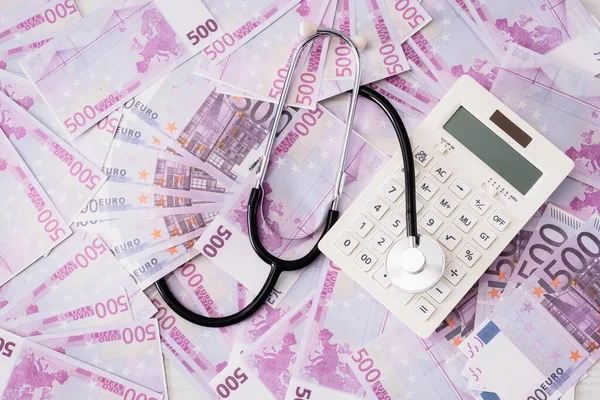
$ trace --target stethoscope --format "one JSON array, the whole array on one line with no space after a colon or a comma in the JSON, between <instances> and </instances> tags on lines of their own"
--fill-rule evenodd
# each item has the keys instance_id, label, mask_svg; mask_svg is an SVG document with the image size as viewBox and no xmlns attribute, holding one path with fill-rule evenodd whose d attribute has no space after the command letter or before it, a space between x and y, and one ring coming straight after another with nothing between
<instances>
[{"instance_id":1,"label":"stethoscope","mask_svg":"<svg viewBox=\"0 0 600 400\"><path fill-rule=\"evenodd\" d=\"M318 247L319 241L333 226L339 218L339 201L344 185L344 168L359 95L379 105L390 120L398 138L404 165L406 208L406 223L407 237L395 243L388 255L386 262L389 277L393 284L407 292L421 292L434 286L443 275L444 265L444 254L437 242L426 236L418 236L415 172L411 146L408 134L401 118L390 102L381 94L370 88L360 86L361 74L359 48L363 49L366 42L362 37L351 38L339 31L326 28L317 28L315 24L303 23L299 31L305 39L300 43L293 57L285 80L267 141L265 152L259 159L256 184L251 191L248 202L248 233L250 242L257 255L271 268L263 286L254 299L241 310L228 316L220 317L209 317L195 313L184 306L177 300L163 278L155 283L156 288L169 307L184 319L200 326L220 328L242 322L256 312L267 300L282 273L303 269L315 261L321 253ZM285 101L291 85L293 74L303 49L312 41L323 36L333 36L344 40L352 51L356 65L352 94L348 110L341 158L338 168L334 188L333 199L324 223L324 228L319 240L307 254L297 260L283 260L271 254L263 245L259 235L258 216L264 193L262 186L264 182Z\"/></svg>"}]
</instances>

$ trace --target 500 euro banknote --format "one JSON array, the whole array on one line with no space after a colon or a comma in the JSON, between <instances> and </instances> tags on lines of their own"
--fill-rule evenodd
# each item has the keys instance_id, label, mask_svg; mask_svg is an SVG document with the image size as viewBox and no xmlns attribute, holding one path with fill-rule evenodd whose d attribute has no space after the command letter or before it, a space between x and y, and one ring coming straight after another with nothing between
<instances>
[{"instance_id":1,"label":"500 euro banknote","mask_svg":"<svg viewBox=\"0 0 600 400\"><path fill-rule=\"evenodd\" d=\"M555 62L546 56L513 44L509 49L491 91L495 95L502 100L575 162L575 167L569 176L600 189L600 173L596 162L600 140L598 129L600 125L600 108L595 101L600 92L600 83L593 78ZM572 134L564 135L566 129Z\"/></svg>"},{"instance_id":2,"label":"500 euro banknote","mask_svg":"<svg viewBox=\"0 0 600 400\"><path fill-rule=\"evenodd\" d=\"M162 400L163 395L123 379L85 363L52 350L6 331L0 330L1 347L3 355L0 359L0 374L3 378L0 390L4 398L17 398L25 395L31 398L40 398L50 396L50 398L80 398L82 395L95 400L106 399L135 398L141 396L149 400Z\"/></svg>"},{"instance_id":3,"label":"500 euro banknote","mask_svg":"<svg viewBox=\"0 0 600 400\"><path fill-rule=\"evenodd\" d=\"M224 33L221 37L215 39L201 51L212 63L217 64L223 60L268 27L276 20L296 5L301 0L255 0L251 2L241 2L237 4L227 3L223 4L221 0L207 0L203 3L215 17Z\"/></svg>"},{"instance_id":4,"label":"500 euro banknote","mask_svg":"<svg viewBox=\"0 0 600 400\"><path fill-rule=\"evenodd\" d=\"M361 286L349 277L329 260L325 259L322 266L321 280L318 287L320 291L313 301L309 328L300 345L292 372L292 376L285 399L295 399L299 393L310 393L313 399L338 399L363 398L366 392L350 366L349 356L379 336L385 324L387 310L378 301L362 290Z\"/></svg>"},{"instance_id":5,"label":"500 euro banknote","mask_svg":"<svg viewBox=\"0 0 600 400\"><path fill-rule=\"evenodd\" d=\"M109 286L123 286L136 319L147 319L156 313L156 309L114 257L108 248L97 235L78 230L68 239L56 248L46 257L39 260L21 274L0 288L0 320L6 321L38 313L49 312L64 307L65 298L76 298L82 294L93 292L99 294Z\"/></svg>"},{"instance_id":6,"label":"500 euro banknote","mask_svg":"<svg viewBox=\"0 0 600 400\"><path fill-rule=\"evenodd\" d=\"M133 321L134 317L125 291L123 287L114 286L105 288L101 293L93 292L75 297L68 295L63 298L64 302L61 308L48 312L36 313L1 324L2 328L24 337L61 332L74 329L87 328L112 323Z\"/></svg>"},{"instance_id":7,"label":"500 euro banknote","mask_svg":"<svg viewBox=\"0 0 600 400\"><path fill-rule=\"evenodd\" d=\"M156 319L115 323L79 329L73 329L66 332L54 333L31 337L32 341L73 358L87 363L127 380L166 396L167 388L164 368L161 351L158 325Z\"/></svg>"},{"instance_id":8,"label":"500 euro banknote","mask_svg":"<svg viewBox=\"0 0 600 400\"><path fill-rule=\"evenodd\" d=\"M319 26L328 8L329 1L313 0L303 0L289 11L220 64L216 66L211 66L201 62L197 66L196 73L207 78L222 82L241 91L255 94L262 98L268 98L274 103L279 99L291 60L299 45L304 39L297 33L301 23L307 21ZM299 59L297 73L292 82L286 103L288 105L305 108L314 108L317 102L322 76L325 55L319 46L307 45L312 50L309 55L307 50Z\"/></svg>"},{"instance_id":9,"label":"500 euro banknote","mask_svg":"<svg viewBox=\"0 0 600 400\"><path fill-rule=\"evenodd\" d=\"M113 0L105 7L97 10L62 36L57 37L21 64L28 77L35 83L36 87L70 136L77 137L128 100L199 52L204 44L222 33L214 19L200 1L186 0L175 3L165 0L131 2L126 5L120 0ZM203 26L203 37L190 35Z\"/></svg>"},{"instance_id":10,"label":"500 euro banknote","mask_svg":"<svg viewBox=\"0 0 600 400\"><path fill-rule=\"evenodd\" d=\"M598 274L600 251L600 217L596 214L591 217L544 262L512 295L499 305L490 319L477 328L472 336L461 345L461 350L470 358L469 365L474 379L481 377L486 389L497 392L502 398L514 398L528 396L538 392L550 399L557 399L571 386L575 384L598 358L596 350L600 344L594 333L597 329L600 318L595 301L596 291L592 289L598 284ZM574 315L586 315L581 319L575 319Z\"/></svg>"},{"instance_id":11,"label":"500 euro banknote","mask_svg":"<svg viewBox=\"0 0 600 400\"><path fill-rule=\"evenodd\" d=\"M77 5L74 0L51 0L44 2L37 0L30 0L21 5L18 10L9 15L2 23L2 27L7 27L0 32L0 45L4 45L16 41L25 41L37 38L50 38L65 31L67 28L81 20L82 17Z\"/></svg>"},{"instance_id":12,"label":"500 euro banknote","mask_svg":"<svg viewBox=\"0 0 600 400\"><path fill-rule=\"evenodd\" d=\"M59 128L58 122L45 102L39 94L32 83L27 78L10 73L0 69L0 90L30 114L38 121L58 135L63 140L71 145L97 167L101 168L119 124L122 116L122 110L118 109L92 127L83 135L71 140L65 132Z\"/></svg>"},{"instance_id":13,"label":"500 euro banknote","mask_svg":"<svg viewBox=\"0 0 600 400\"><path fill-rule=\"evenodd\" d=\"M0 284L4 284L13 277L60 243L72 233L68 225L41 186L35 178L3 132L0 129L0 183L3 189L0 194L0 201L11 208L3 211L2 215L4 223L9 224L6 231L0 237Z\"/></svg>"},{"instance_id":14,"label":"500 euro banknote","mask_svg":"<svg viewBox=\"0 0 600 400\"><path fill-rule=\"evenodd\" d=\"M46 127L40 123L16 103L0 91L0 127L36 177L66 220L71 222L89 199L99 190L106 177L99 169Z\"/></svg>"}]
</instances>

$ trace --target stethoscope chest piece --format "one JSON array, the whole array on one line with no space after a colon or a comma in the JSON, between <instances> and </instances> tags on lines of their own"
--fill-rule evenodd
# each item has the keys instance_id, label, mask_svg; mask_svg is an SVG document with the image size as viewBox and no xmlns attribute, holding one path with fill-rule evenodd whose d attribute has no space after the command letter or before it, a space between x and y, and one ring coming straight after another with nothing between
<instances>
[{"instance_id":1,"label":"stethoscope chest piece","mask_svg":"<svg viewBox=\"0 0 600 400\"><path fill-rule=\"evenodd\" d=\"M411 293L421 292L432 288L441 278L444 272L445 264L445 256L443 251L436 241L426 236L419 236L419 246L414 246L414 238L407 237L395 243L388 254L386 261L387 275L394 285L403 291Z\"/></svg>"}]
</instances>

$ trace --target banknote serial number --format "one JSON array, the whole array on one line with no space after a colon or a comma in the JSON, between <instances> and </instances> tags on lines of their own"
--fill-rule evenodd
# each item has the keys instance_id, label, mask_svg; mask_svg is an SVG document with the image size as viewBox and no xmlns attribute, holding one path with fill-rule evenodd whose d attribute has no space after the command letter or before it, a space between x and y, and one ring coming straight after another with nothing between
<instances>
[{"instance_id":1,"label":"banknote serial number","mask_svg":"<svg viewBox=\"0 0 600 400\"><path fill-rule=\"evenodd\" d=\"M15 343L10 341L6 341L4 338L0 337L0 354L5 357L9 358L12 356L14 348L16 345Z\"/></svg>"},{"instance_id":2,"label":"banknote serial number","mask_svg":"<svg viewBox=\"0 0 600 400\"><path fill-rule=\"evenodd\" d=\"M248 380L248 376L242 371L241 367L234 370L233 375L230 375L225 378L224 382L217 385L215 389L217 393L223 398L228 398L232 392L236 390L243 384Z\"/></svg>"}]
</instances>

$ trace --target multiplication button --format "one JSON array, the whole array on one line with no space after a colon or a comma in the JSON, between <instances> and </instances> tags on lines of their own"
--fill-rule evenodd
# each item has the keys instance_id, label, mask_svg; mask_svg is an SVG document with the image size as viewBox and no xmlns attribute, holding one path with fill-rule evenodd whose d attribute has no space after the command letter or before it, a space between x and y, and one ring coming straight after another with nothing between
<instances>
[{"instance_id":1,"label":"multiplication button","mask_svg":"<svg viewBox=\"0 0 600 400\"><path fill-rule=\"evenodd\" d=\"M389 209L389 207L387 204L377 197L374 197L369 203L366 208L367 212L376 219L379 220L384 216Z\"/></svg>"},{"instance_id":2,"label":"multiplication button","mask_svg":"<svg viewBox=\"0 0 600 400\"><path fill-rule=\"evenodd\" d=\"M364 247L357 255L354 259L354 262L365 271L369 271L378 260L378 259L371 251Z\"/></svg>"},{"instance_id":3,"label":"multiplication button","mask_svg":"<svg viewBox=\"0 0 600 400\"><path fill-rule=\"evenodd\" d=\"M356 248L358 244L358 240L354 238L351 234L347 232L343 232L341 236L338 239L335 244L345 255L350 255L355 248Z\"/></svg>"},{"instance_id":4,"label":"multiplication button","mask_svg":"<svg viewBox=\"0 0 600 400\"><path fill-rule=\"evenodd\" d=\"M351 225L352 230L362 238L366 237L366 235L370 232L374 225L365 215L359 214L353 221Z\"/></svg>"},{"instance_id":5,"label":"multiplication button","mask_svg":"<svg viewBox=\"0 0 600 400\"><path fill-rule=\"evenodd\" d=\"M434 306L428 301L424 297L420 297L412 308L411 310L416 318L419 322L425 322L436 310Z\"/></svg>"}]
</instances>

